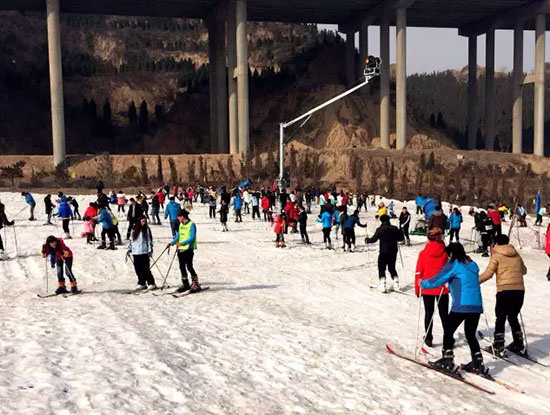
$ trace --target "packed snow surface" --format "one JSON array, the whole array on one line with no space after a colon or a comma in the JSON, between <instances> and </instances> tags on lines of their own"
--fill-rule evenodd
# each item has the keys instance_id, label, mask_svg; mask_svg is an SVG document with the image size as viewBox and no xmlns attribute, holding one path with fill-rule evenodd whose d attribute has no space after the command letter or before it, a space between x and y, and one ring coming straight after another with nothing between
<instances>
[{"instance_id":1,"label":"packed snow surface","mask_svg":"<svg viewBox=\"0 0 550 415\"><path fill-rule=\"evenodd\" d=\"M45 293L47 272L50 293L55 287L55 275L38 253L48 234L62 236L61 226L44 226L42 195L36 194L38 221L29 223L27 207L19 193L0 193L9 219L16 219L18 258L12 227L2 233L11 260L0 262L0 414L345 414L549 414L550 370L518 358L519 367L483 355L492 375L526 392L522 395L470 374L468 378L497 393L492 396L387 353L385 343L412 355L417 347L419 301L414 295L382 294L368 288L377 284L376 258L378 246L364 246L365 229L358 229L358 248L356 253L323 250L320 225L315 223L317 208L308 220L313 246L301 245L299 235L287 235L287 249L275 249L271 227L244 214L243 224L229 223L230 233L221 233L218 221L207 219L208 206L195 205L192 216L198 227L198 246L194 262L202 284L211 290L179 299L168 296L123 294L137 283L131 263L125 263L126 246L114 251L99 251L80 237L83 222L75 222L76 238L66 241L75 254L74 270L82 295L39 299L36 293ZM538 246L537 237L543 245L545 228L529 227L511 234L528 268L523 316L532 355L549 364L550 342L548 311L549 283L545 277L550 260ZM401 247L403 264L398 258L398 270L404 292L411 294L416 259L425 242L425 237L412 237L413 247ZM482 286L488 326L482 316L479 328L490 337L494 323L495 287L494 278ZM156 257L171 239L168 225L152 226ZM469 362L469 351L460 327L455 350L457 363ZM461 207L465 220L461 236L470 240L472 223L467 207ZM433 354L440 354L442 330L436 317ZM361 219L367 221L370 235L377 226L370 205L368 213L361 212ZM177 260L166 280L172 287L179 284ZM159 261L161 273L167 272L174 250ZM77 196L82 212L93 197ZM472 254L482 271L489 259ZM159 286L164 278L156 267L152 270ZM124 238L126 222L121 216L120 227ZM465 240L468 251L474 245ZM397 214L403 203L396 202Z\"/></svg>"}]
</instances>

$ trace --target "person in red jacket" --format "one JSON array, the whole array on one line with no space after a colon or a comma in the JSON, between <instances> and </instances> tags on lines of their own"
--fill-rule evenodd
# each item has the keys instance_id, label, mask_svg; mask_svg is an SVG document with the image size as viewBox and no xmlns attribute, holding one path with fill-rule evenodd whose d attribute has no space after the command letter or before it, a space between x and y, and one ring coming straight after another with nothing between
<instances>
[{"instance_id":1,"label":"person in red jacket","mask_svg":"<svg viewBox=\"0 0 550 415\"><path fill-rule=\"evenodd\" d=\"M78 293L77 282L72 272L73 256L72 252L65 244L61 238L57 238L54 236L49 236L42 248L41 256L44 258L50 257L51 268L57 267L58 288L56 289L55 294L63 294L68 292L65 286L65 281L63 269L65 265L67 276L69 279L72 293Z\"/></svg>"},{"instance_id":2,"label":"person in red jacket","mask_svg":"<svg viewBox=\"0 0 550 415\"><path fill-rule=\"evenodd\" d=\"M298 203L294 202L289 210L288 214L289 224L291 225L292 229L292 233L297 233L297 226L299 219L299 215L300 211L298 207Z\"/></svg>"},{"instance_id":3,"label":"person in red jacket","mask_svg":"<svg viewBox=\"0 0 550 415\"><path fill-rule=\"evenodd\" d=\"M415 281L415 292L417 296L422 295L425 311L425 316L424 320L425 328L425 344L432 348L433 340L432 330L433 326L433 318L436 300L443 328L447 327L446 326L449 310L449 289L445 286L432 289L427 289L421 290L420 285L422 280L427 280L433 277L444 267L448 260L443 239L443 231L439 228L432 228L428 234L428 242L425 247L420 253L417 261Z\"/></svg>"},{"instance_id":4,"label":"person in red jacket","mask_svg":"<svg viewBox=\"0 0 550 415\"><path fill-rule=\"evenodd\" d=\"M268 197L264 193L264 195L261 200L261 205L263 213L264 221L266 221L266 222L270 220L269 218L270 202Z\"/></svg>"},{"instance_id":5,"label":"person in red jacket","mask_svg":"<svg viewBox=\"0 0 550 415\"><path fill-rule=\"evenodd\" d=\"M284 235L286 227L286 214L282 211L281 214L275 217L274 222L271 224L274 225L274 231L276 234L276 247L280 247L284 248L286 246L284 238Z\"/></svg>"},{"instance_id":6,"label":"person in red jacket","mask_svg":"<svg viewBox=\"0 0 550 415\"><path fill-rule=\"evenodd\" d=\"M494 203L490 203L488 207L487 214L489 216L493 223L493 239L495 235L496 236L503 234L502 233L502 227L501 223L500 212L496 209L496 205Z\"/></svg>"},{"instance_id":7,"label":"person in red jacket","mask_svg":"<svg viewBox=\"0 0 550 415\"><path fill-rule=\"evenodd\" d=\"M548 256L550 259L550 225L549 223L547 230L546 237L545 252ZM550 281L550 267L547 273L547 277L548 281Z\"/></svg>"},{"instance_id":8,"label":"person in red jacket","mask_svg":"<svg viewBox=\"0 0 550 415\"><path fill-rule=\"evenodd\" d=\"M97 223L93 218L99 215L98 214L97 204L93 202L91 202L85 212L84 211L83 220L86 222L90 222L91 228L91 232L85 232L87 233L91 233L87 239L87 242L97 241L97 238L95 236L95 228Z\"/></svg>"},{"instance_id":9,"label":"person in red jacket","mask_svg":"<svg viewBox=\"0 0 550 415\"><path fill-rule=\"evenodd\" d=\"M162 190L162 188L161 188L157 191L156 195L157 194L160 206L164 212L164 208L165 194Z\"/></svg>"}]
</instances>

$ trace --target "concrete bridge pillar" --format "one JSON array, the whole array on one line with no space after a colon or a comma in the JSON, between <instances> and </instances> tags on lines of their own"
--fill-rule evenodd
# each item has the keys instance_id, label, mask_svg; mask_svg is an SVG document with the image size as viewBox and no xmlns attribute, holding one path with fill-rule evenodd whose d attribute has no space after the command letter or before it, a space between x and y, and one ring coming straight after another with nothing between
<instances>
[{"instance_id":1,"label":"concrete bridge pillar","mask_svg":"<svg viewBox=\"0 0 550 415\"><path fill-rule=\"evenodd\" d=\"M248 57L248 46L246 29L247 23L247 0L236 0L236 31L237 77L238 100L239 142L239 152L244 158L249 150L249 106Z\"/></svg>"},{"instance_id":2,"label":"concrete bridge pillar","mask_svg":"<svg viewBox=\"0 0 550 415\"><path fill-rule=\"evenodd\" d=\"M47 22L49 64L51 110L54 167L64 164L66 155L65 138L64 103L62 69L60 27L60 0L46 0Z\"/></svg>"},{"instance_id":3,"label":"concrete bridge pillar","mask_svg":"<svg viewBox=\"0 0 550 415\"><path fill-rule=\"evenodd\" d=\"M468 150L476 150L476 142L478 125L477 121L478 117L477 110L477 35L471 35L468 39Z\"/></svg>"},{"instance_id":4,"label":"concrete bridge pillar","mask_svg":"<svg viewBox=\"0 0 550 415\"><path fill-rule=\"evenodd\" d=\"M228 153L228 147L227 126L228 120L227 112L228 110L227 101L226 62L225 57L225 21L213 18L208 21L209 37L209 65L210 106L211 151L218 153Z\"/></svg>"},{"instance_id":5,"label":"concrete bridge pillar","mask_svg":"<svg viewBox=\"0 0 550 415\"><path fill-rule=\"evenodd\" d=\"M535 101L534 106L534 155L544 156L544 101L545 79L545 42L546 20L546 15L542 13L536 15L535 22L536 27L535 30L535 74L534 97Z\"/></svg>"},{"instance_id":6,"label":"concrete bridge pillar","mask_svg":"<svg viewBox=\"0 0 550 415\"><path fill-rule=\"evenodd\" d=\"M345 68L346 80L347 84L349 85L353 84L356 80L356 73L355 50L355 31L351 30L346 33L346 57L345 62L346 70Z\"/></svg>"},{"instance_id":7,"label":"concrete bridge pillar","mask_svg":"<svg viewBox=\"0 0 550 415\"><path fill-rule=\"evenodd\" d=\"M406 8L400 8L396 10L396 137L397 135L396 149L404 149L407 144L407 97L406 74L406 30L407 32Z\"/></svg>"},{"instance_id":8,"label":"concrete bridge pillar","mask_svg":"<svg viewBox=\"0 0 550 415\"><path fill-rule=\"evenodd\" d=\"M524 30L524 26L523 21L517 21L514 30L514 42L513 75L514 88L513 91L513 146L512 150L514 154L521 154L523 151L522 143L523 137L523 125L522 121L523 115L523 48Z\"/></svg>"},{"instance_id":9,"label":"concrete bridge pillar","mask_svg":"<svg viewBox=\"0 0 550 415\"><path fill-rule=\"evenodd\" d=\"M486 73L485 96L485 146L486 150L494 151L495 128L494 123L495 119L494 114L494 83L495 61L495 32L493 28L486 33Z\"/></svg>"},{"instance_id":10,"label":"concrete bridge pillar","mask_svg":"<svg viewBox=\"0 0 550 415\"><path fill-rule=\"evenodd\" d=\"M234 155L239 154L239 141L238 118L238 105L237 80L235 76L235 72L237 65L236 38L236 0L229 0L228 9L227 32L228 44L228 91L229 135L229 152Z\"/></svg>"},{"instance_id":11,"label":"concrete bridge pillar","mask_svg":"<svg viewBox=\"0 0 550 415\"><path fill-rule=\"evenodd\" d=\"M380 56L381 60L380 83L380 148L389 149L389 120L390 98L390 65L389 61L390 57L390 40L389 26L390 22L388 13L385 11L381 17L380 30Z\"/></svg>"},{"instance_id":12,"label":"concrete bridge pillar","mask_svg":"<svg viewBox=\"0 0 550 415\"><path fill-rule=\"evenodd\" d=\"M365 65L366 59L368 56L368 25L364 22L363 22L360 29L359 36L359 41L360 63L359 68L355 78L360 79L363 75L363 70Z\"/></svg>"}]
</instances>

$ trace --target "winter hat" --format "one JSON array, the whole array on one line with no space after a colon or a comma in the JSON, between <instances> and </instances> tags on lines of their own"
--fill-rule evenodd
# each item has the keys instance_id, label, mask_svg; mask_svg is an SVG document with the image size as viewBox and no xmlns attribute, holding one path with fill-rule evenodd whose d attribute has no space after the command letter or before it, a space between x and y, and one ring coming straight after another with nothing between
<instances>
[{"instance_id":1,"label":"winter hat","mask_svg":"<svg viewBox=\"0 0 550 415\"><path fill-rule=\"evenodd\" d=\"M429 241L442 241L442 230L439 228L435 227L430 230L427 236Z\"/></svg>"}]
</instances>

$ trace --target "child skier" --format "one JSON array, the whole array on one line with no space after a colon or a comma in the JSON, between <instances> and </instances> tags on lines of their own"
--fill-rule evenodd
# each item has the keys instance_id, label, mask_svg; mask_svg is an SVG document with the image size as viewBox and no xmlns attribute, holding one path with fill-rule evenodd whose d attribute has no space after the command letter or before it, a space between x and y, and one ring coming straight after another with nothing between
<instances>
[{"instance_id":1,"label":"child skier","mask_svg":"<svg viewBox=\"0 0 550 415\"><path fill-rule=\"evenodd\" d=\"M101 235L102 243L97 249L107 249L106 240L106 234L109 238L110 244L108 249L112 250L116 250L114 239L115 234L113 220L106 207L100 205L98 216L92 218L102 225L102 231Z\"/></svg>"},{"instance_id":2,"label":"child skier","mask_svg":"<svg viewBox=\"0 0 550 415\"><path fill-rule=\"evenodd\" d=\"M456 238L456 242L459 242L459 235L461 227L463 220L462 215L460 211L457 207L454 207L451 214L449 218L450 232L450 238L449 242L452 243L454 238Z\"/></svg>"},{"instance_id":3,"label":"child skier","mask_svg":"<svg viewBox=\"0 0 550 415\"><path fill-rule=\"evenodd\" d=\"M65 239L71 239L70 231L69 226L70 221L73 214L69 205L65 198L58 207L58 211L54 214L62 219L62 227L65 234Z\"/></svg>"},{"instance_id":4,"label":"child skier","mask_svg":"<svg viewBox=\"0 0 550 415\"><path fill-rule=\"evenodd\" d=\"M79 210L79 205L77 201L74 197L68 197L67 199L68 203L72 206L73 214L73 215L71 218L71 220L76 220L74 219L80 220L82 219Z\"/></svg>"},{"instance_id":5,"label":"child skier","mask_svg":"<svg viewBox=\"0 0 550 415\"><path fill-rule=\"evenodd\" d=\"M34 215L34 211L36 204L36 203L31 193L27 192L22 192L21 194L24 198L26 203L30 206L30 216L29 221L34 221L35 219Z\"/></svg>"},{"instance_id":6,"label":"child skier","mask_svg":"<svg viewBox=\"0 0 550 415\"><path fill-rule=\"evenodd\" d=\"M78 293L77 282L72 271L73 257L72 251L67 247L61 238L57 238L54 236L49 236L46 241L46 242L42 247L42 258L47 258L49 255L51 268L57 267L58 287L55 292L56 295L63 294L68 292L65 286L65 281L63 269L65 267L68 279L69 279L72 293Z\"/></svg>"},{"instance_id":7,"label":"child skier","mask_svg":"<svg viewBox=\"0 0 550 415\"><path fill-rule=\"evenodd\" d=\"M51 225L51 219L53 212L54 205L51 200L51 195L49 194L44 198L45 212L47 216L47 220L46 224Z\"/></svg>"},{"instance_id":8,"label":"child skier","mask_svg":"<svg viewBox=\"0 0 550 415\"><path fill-rule=\"evenodd\" d=\"M280 247L282 248L286 247L284 236L286 225L286 214L282 210L281 214L274 218L274 231L276 235L276 248Z\"/></svg>"},{"instance_id":9,"label":"child skier","mask_svg":"<svg viewBox=\"0 0 550 415\"><path fill-rule=\"evenodd\" d=\"M362 228L366 228L367 225L360 222L359 215L359 210L355 210L353 214L347 218L344 224L344 253L347 247L350 253L355 251L355 247L356 239L354 226L357 225Z\"/></svg>"},{"instance_id":10,"label":"child skier","mask_svg":"<svg viewBox=\"0 0 550 415\"><path fill-rule=\"evenodd\" d=\"M219 213L220 217L220 222L222 226L222 232L227 232L228 230L227 223L228 219L229 207L227 203L226 204L226 200L222 199L220 209L218 213Z\"/></svg>"},{"instance_id":11,"label":"child skier","mask_svg":"<svg viewBox=\"0 0 550 415\"><path fill-rule=\"evenodd\" d=\"M153 254L153 239L151 231L147 223L147 219L142 216L137 222L132 233L131 238L129 242L127 256L132 255L134 268L138 279L136 290L142 290L146 289L153 290L157 289L154 278L150 269L150 258Z\"/></svg>"},{"instance_id":12,"label":"child skier","mask_svg":"<svg viewBox=\"0 0 550 415\"><path fill-rule=\"evenodd\" d=\"M323 240L326 249L332 249L332 243L330 233L331 235L332 223L332 213L325 208L323 212L316 221L322 224Z\"/></svg>"}]
</instances>

